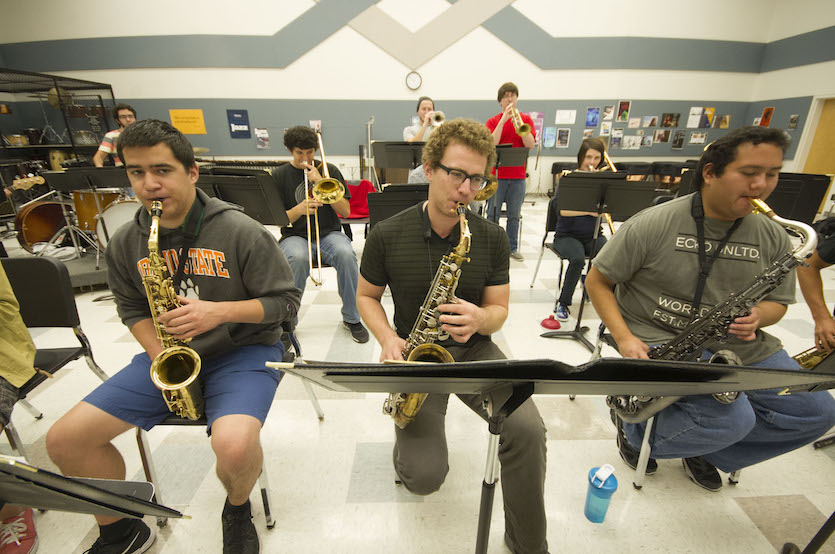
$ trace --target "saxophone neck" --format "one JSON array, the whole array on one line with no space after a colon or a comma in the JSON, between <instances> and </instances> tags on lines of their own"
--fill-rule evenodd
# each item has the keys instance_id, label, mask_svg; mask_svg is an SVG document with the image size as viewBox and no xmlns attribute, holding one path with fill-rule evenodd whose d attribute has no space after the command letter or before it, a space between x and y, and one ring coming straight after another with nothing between
<instances>
[{"instance_id":1,"label":"saxophone neck","mask_svg":"<svg viewBox=\"0 0 835 554\"><path fill-rule=\"evenodd\" d=\"M801 245L792 251L792 255L797 259L802 262L815 251L817 244L817 235L813 228L805 223L780 217L762 200L758 198L748 198L749 202L754 208L754 213L761 213L779 224L785 228L793 231L801 237Z\"/></svg>"},{"instance_id":2,"label":"saxophone neck","mask_svg":"<svg viewBox=\"0 0 835 554\"><path fill-rule=\"evenodd\" d=\"M151 221L149 234L148 245L149 252L153 254L158 253L159 239L159 224L162 213L162 202L154 200L150 209Z\"/></svg>"},{"instance_id":3,"label":"saxophone neck","mask_svg":"<svg viewBox=\"0 0 835 554\"><path fill-rule=\"evenodd\" d=\"M459 217L460 233L460 237L458 245L454 249L455 254L460 257L464 258L470 249L471 239L471 235L466 217L467 208L463 203L459 203L456 208Z\"/></svg>"}]
</instances>

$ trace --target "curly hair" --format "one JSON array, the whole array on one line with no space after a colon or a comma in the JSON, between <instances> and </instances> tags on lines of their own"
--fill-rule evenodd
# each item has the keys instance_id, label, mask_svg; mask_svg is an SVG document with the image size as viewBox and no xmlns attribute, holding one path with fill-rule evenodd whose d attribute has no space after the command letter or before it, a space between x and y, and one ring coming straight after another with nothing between
<instances>
[{"instance_id":1,"label":"curly hair","mask_svg":"<svg viewBox=\"0 0 835 554\"><path fill-rule=\"evenodd\" d=\"M458 118L445 122L434 131L423 147L422 160L424 164L428 163L432 168L437 168L448 146L454 142L472 149L487 158L485 169L485 175L489 174L496 162L496 151L492 135L484 124L471 119Z\"/></svg>"},{"instance_id":2,"label":"curly hair","mask_svg":"<svg viewBox=\"0 0 835 554\"><path fill-rule=\"evenodd\" d=\"M790 143L790 138L784 130L757 126L750 126L737 129L708 145L701 157L694 171L692 186L692 190L701 189L704 184L703 172L707 164L711 164L714 172L718 177L723 174L726 167L736 159L737 149L740 145L751 142L755 146L764 143L771 144L780 148L784 155Z\"/></svg>"},{"instance_id":3,"label":"curly hair","mask_svg":"<svg viewBox=\"0 0 835 554\"><path fill-rule=\"evenodd\" d=\"M123 152L124 148L146 147L150 148L162 143L168 145L177 161L181 163L187 171L196 164L192 146L182 133L170 124L161 120L147 119L128 126L120 135L117 142L117 149L120 159L125 160Z\"/></svg>"},{"instance_id":4,"label":"curly hair","mask_svg":"<svg viewBox=\"0 0 835 554\"><path fill-rule=\"evenodd\" d=\"M577 154L578 166L582 166L586 153L590 150L595 150L601 153L601 161L599 165L604 163L603 155L606 151L605 143L600 138L591 138L587 139L584 139Z\"/></svg>"},{"instance_id":5,"label":"curly hair","mask_svg":"<svg viewBox=\"0 0 835 554\"><path fill-rule=\"evenodd\" d=\"M283 140L285 146L291 153L294 148L298 148L302 150L315 149L319 146L315 131L309 127L305 126L296 126L290 128L285 132Z\"/></svg>"}]
</instances>

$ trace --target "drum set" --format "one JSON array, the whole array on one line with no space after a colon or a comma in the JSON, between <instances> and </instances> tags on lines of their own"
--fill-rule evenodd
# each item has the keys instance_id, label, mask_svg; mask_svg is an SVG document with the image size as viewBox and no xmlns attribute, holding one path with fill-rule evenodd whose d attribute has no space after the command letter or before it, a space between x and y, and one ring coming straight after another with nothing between
<instances>
[{"instance_id":1,"label":"drum set","mask_svg":"<svg viewBox=\"0 0 835 554\"><path fill-rule=\"evenodd\" d=\"M71 191L71 203L66 200L57 192L59 196L57 200L44 198L54 196L55 191L22 205L16 215L15 226L18 241L23 248L31 253L36 253L36 244L43 243L58 245L68 237L76 249L76 253L80 257L79 239L85 242L96 249L97 261L101 250L105 250L111 236L121 227L132 220L140 204L137 200L128 196L125 188L97 188L93 189ZM37 249L40 253L46 250Z\"/></svg>"}]
</instances>

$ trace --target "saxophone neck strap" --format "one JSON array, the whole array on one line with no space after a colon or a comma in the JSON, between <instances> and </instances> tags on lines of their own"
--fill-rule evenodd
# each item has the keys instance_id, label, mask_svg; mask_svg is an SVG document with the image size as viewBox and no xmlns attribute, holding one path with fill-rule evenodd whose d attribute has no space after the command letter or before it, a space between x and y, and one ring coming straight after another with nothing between
<instances>
[{"instance_id":1,"label":"saxophone neck strap","mask_svg":"<svg viewBox=\"0 0 835 554\"><path fill-rule=\"evenodd\" d=\"M706 282L715 260L728 243L732 235L742 222L742 218L736 219L709 257L706 252L705 227L705 216L701 192L697 191L693 196L691 202L691 214L696 224L699 261L699 277L693 299L690 322L694 321L698 316L699 309Z\"/></svg>"},{"instance_id":2,"label":"saxophone neck strap","mask_svg":"<svg viewBox=\"0 0 835 554\"><path fill-rule=\"evenodd\" d=\"M197 194L185 222L181 228L184 236L184 240L179 252L178 259L178 267L173 282L174 292L179 291L179 286L181 282L190 249L193 246L200 231L205 214L206 208L205 203L199 194Z\"/></svg>"}]
</instances>

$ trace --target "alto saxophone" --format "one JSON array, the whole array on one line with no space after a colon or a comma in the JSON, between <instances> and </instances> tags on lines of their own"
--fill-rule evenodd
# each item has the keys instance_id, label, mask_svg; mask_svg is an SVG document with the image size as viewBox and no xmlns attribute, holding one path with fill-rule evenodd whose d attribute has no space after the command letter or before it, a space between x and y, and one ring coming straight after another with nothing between
<instances>
[{"instance_id":1,"label":"alto saxophone","mask_svg":"<svg viewBox=\"0 0 835 554\"><path fill-rule=\"evenodd\" d=\"M442 258L430 288L420 309L418 316L408 337L402 355L407 361L441 363L454 363L453 357L444 347L433 343L448 339L449 334L441 328L439 305L456 302L454 295L461 272L461 265L470 259L466 256L470 250L471 236L466 218L466 208L462 202L456 206L460 225L460 240L456 247ZM391 416L399 428L403 429L413 421L427 397L427 393L390 393L384 403L383 413Z\"/></svg>"},{"instance_id":2,"label":"alto saxophone","mask_svg":"<svg viewBox=\"0 0 835 554\"><path fill-rule=\"evenodd\" d=\"M154 201L151 208L151 224L148 242L149 256L149 267L143 281L157 337L164 349L152 362L150 370L151 379L161 391L169 410L181 417L196 420L202 417L204 404L202 392L197 378L201 368L201 360L197 352L187 346L190 339L178 340L171 336L159 322L159 316L181 306L176 297L171 278L167 274L165 262L159 253L159 221L162 214L162 202Z\"/></svg>"},{"instance_id":3,"label":"alto saxophone","mask_svg":"<svg viewBox=\"0 0 835 554\"><path fill-rule=\"evenodd\" d=\"M805 259L815 251L818 236L809 224L778 217L763 200L748 198L756 213L762 213L787 229L792 230L801 236L801 244L795 249L786 253L744 287L688 325L675 337L666 344L650 348L649 357L655 359L686 361L695 359L706 348L715 342L721 342L729 338L728 327L737 318L749 314L751 309L779 285L793 269L805 263ZM681 396L661 397L637 396L608 396L606 400L608 406L614 409L623 421L633 423L642 422L678 400ZM738 357L730 351L720 350L711 358L710 362L742 365ZM739 393L716 393L715 397L722 403L732 403Z\"/></svg>"}]
</instances>

